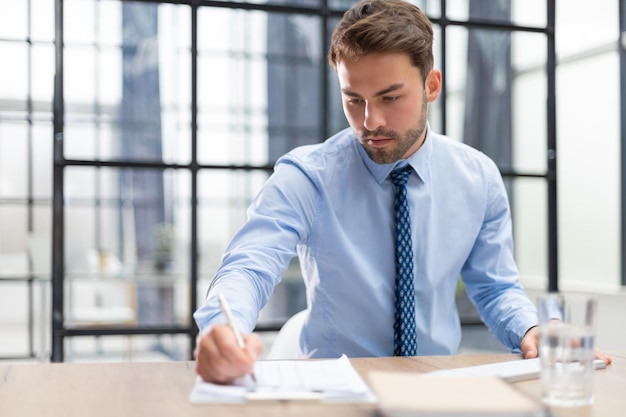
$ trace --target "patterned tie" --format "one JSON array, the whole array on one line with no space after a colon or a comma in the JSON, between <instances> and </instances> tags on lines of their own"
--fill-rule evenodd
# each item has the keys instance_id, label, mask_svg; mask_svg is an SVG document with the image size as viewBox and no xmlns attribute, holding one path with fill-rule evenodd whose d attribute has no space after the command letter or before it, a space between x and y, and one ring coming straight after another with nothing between
<instances>
[{"instance_id":1,"label":"patterned tie","mask_svg":"<svg viewBox=\"0 0 626 417\"><path fill-rule=\"evenodd\" d=\"M394 330L394 356L415 356L417 352L414 285L413 276L413 257L409 208L407 197L406 182L412 170L411 165L392 171L390 177L396 189L395 198L396 249L396 285L395 296L396 300Z\"/></svg>"}]
</instances>

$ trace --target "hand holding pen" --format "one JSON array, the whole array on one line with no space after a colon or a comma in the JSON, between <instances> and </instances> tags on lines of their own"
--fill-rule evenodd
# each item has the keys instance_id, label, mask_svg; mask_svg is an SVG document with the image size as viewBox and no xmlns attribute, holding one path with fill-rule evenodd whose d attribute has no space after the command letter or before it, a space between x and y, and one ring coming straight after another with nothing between
<instances>
[{"instance_id":1,"label":"hand holding pen","mask_svg":"<svg viewBox=\"0 0 626 417\"><path fill-rule=\"evenodd\" d=\"M222 293L218 293L218 297L220 305L222 312L226 318L228 324L232 330L236 339L237 343L241 349L245 349L245 344L241 335L239 331L234 322L230 308L227 302Z\"/></svg>"},{"instance_id":2,"label":"hand holding pen","mask_svg":"<svg viewBox=\"0 0 626 417\"><path fill-rule=\"evenodd\" d=\"M195 353L196 361L196 371L205 381L214 383L229 384L246 375L252 373L255 361L260 355L263 349L262 341L257 334L243 334L237 330L235 333L229 324L215 324L198 336ZM226 302L228 314L222 310L227 322L229 319L226 315L230 314L232 320L232 314ZM242 349L239 338L244 345Z\"/></svg>"},{"instance_id":3,"label":"hand holding pen","mask_svg":"<svg viewBox=\"0 0 626 417\"><path fill-rule=\"evenodd\" d=\"M222 312L226 318L229 325L233 332L238 345L243 351L246 348L245 343L236 325L232 316L232 313L228 304L222 293L218 293L218 296ZM250 374L253 380L256 382L255 374L252 371Z\"/></svg>"}]
</instances>

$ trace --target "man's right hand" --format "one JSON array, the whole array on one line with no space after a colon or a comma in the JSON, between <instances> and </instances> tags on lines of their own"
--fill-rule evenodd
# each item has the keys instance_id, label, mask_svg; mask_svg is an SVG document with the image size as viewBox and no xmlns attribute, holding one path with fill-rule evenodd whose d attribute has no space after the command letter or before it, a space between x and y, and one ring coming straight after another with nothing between
<instances>
[{"instance_id":1,"label":"man's right hand","mask_svg":"<svg viewBox=\"0 0 626 417\"><path fill-rule=\"evenodd\" d=\"M228 326L221 323L213 326L207 333L198 336L195 350L196 364L196 372L207 382L223 384L228 384L245 375L251 373L255 362L263 350L263 346L260 337L256 334L242 334L246 346L242 350L237 343L233 330Z\"/></svg>"}]
</instances>

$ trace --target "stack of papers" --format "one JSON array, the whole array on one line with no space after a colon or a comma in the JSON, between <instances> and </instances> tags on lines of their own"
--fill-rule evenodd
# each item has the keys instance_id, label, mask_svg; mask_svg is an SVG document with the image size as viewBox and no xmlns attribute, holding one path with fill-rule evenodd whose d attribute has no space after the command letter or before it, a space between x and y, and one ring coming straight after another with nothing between
<instances>
[{"instance_id":1,"label":"stack of papers","mask_svg":"<svg viewBox=\"0 0 626 417\"><path fill-rule=\"evenodd\" d=\"M450 376L395 372L373 371L368 376L373 389L379 400L381 412L384 416L395 417L416 417L420 416L455 417L471 416L476 417L539 417L550 415L542 404L517 390L510 384L495 376Z\"/></svg>"},{"instance_id":2,"label":"stack of papers","mask_svg":"<svg viewBox=\"0 0 626 417\"><path fill-rule=\"evenodd\" d=\"M259 361L255 364L254 371L256 382L249 376L242 378L231 385L221 385L204 382L201 378L197 377L190 396L190 402L195 403L239 403L255 400L314 400L326 402L352 403L357 402L375 402L376 398L353 367L347 357L344 355L338 359L322 360Z\"/></svg>"}]
</instances>

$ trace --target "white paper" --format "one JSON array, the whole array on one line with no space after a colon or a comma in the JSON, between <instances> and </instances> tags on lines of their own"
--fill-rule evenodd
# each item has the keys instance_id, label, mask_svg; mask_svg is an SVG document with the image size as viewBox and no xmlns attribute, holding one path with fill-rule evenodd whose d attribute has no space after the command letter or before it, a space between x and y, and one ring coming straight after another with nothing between
<instances>
[{"instance_id":1,"label":"white paper","mask_svg":"<svg viewBox=\"0 0 626 417\"><path fill-rule=\"evenodd\" d=\"M323 360L260 361L255 364L254 371L256 382L248 375L231 385L222 385L207 383L197 377L189 400L194 403L235 403L253 400L320 400L326 402L375 402L375 397L351 364L348 358L344 355L337 359Z\"/></svg>"}]
</instances>

